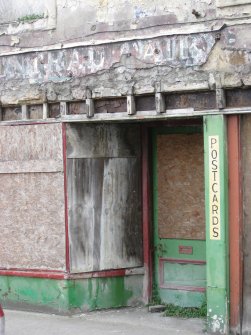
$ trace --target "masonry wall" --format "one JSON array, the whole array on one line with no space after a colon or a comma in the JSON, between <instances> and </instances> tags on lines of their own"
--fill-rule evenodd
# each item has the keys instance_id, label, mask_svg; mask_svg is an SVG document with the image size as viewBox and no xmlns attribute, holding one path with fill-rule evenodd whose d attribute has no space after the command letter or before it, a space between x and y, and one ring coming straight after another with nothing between
<instances>
[{"instance_id":1,"label":"masonry wall","mask_svg":"<svg viewBox=\"0 0 251 335\"><path fill-rule=\"evenodd\" d=\"M132 92L136 94L148 94L156 92L156 83L160 82L162 91L212 90L216 88L248 87L250 83L249 51L251 42L249 33L251 21L251 2L246 0L230 1L213 0L197 1L177 1L173 4L167 4L163 1L81 1L31 1L27 7L22 1L14 8L13 2L2 1L0 8L2 15L0 27L3 33L0 37L0 73L2 80L0 85L1 101L4 106L31 103L81 100L86 99L88 88L94 98L124 96Z\"/></svg>"}]
</instances>

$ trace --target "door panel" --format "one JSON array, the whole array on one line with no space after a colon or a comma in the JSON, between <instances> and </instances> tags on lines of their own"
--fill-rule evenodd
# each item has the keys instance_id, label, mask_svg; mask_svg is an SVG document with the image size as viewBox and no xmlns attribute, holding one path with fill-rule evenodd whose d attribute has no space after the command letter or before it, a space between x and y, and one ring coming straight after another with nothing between
<instances>
[{"instance_id":1,"label":"door panel","mask_svg":"<svg viewBox=\"0 0 251 335\"><path fill-rule=\"evenodd\" d=\"M155 129L153 133L153 142L154 162L153 167L154 179L154 248L155 274L154 279L155 291L163 303L172 303L183 306L199 306L203 302L206 283L205 248L204 185L203 135L200 128L189 127L172 130L164 128Z\"/></svg>"}]
</instances>

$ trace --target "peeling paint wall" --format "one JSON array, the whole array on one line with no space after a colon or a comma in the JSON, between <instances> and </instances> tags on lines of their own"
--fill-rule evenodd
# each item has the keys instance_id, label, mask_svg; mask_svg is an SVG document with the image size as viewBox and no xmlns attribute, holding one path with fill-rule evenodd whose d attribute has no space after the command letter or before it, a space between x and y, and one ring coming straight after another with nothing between
<instances>
[{"instance_id":1,"label":"peeling paint wall","mask_svg":"<svg viewBox=\"0 0 251 335\"><path fill-rule=\"evenodd\" d=\"M61 124L46 125L6 127L1 127L0 150L0 223L1 230L0 239L1 250L0 257L1 268L44 269L63 270L65 266L65 233L64 210L64 184L62 154Z\"/></svg>"},{"instance_id":2,"label":"peeling paint wall","mask_svg":"<svg viewBox=\"0 0 251 335\"><path fill-rule=\"evenodd\" d=\"M85 97L86 86L92 91L94 98L125 95L133 90L137 94L148 94L155 91L156 81L161 82L162 91L210 90L218 86L225 88L251 85L250 72L250 49L251 1L229 1L199 0L180 1L170 4L162 0L148 1L110 1L59 0L55 2L36 3L27 9L27 16L40 12L44 13L45 19L54 18L55 28L44 31L35 27L40 20L33 22L18 23L15 34L9 28L0 35L0 82L1 101L3 105L17 104L26 101L36 102L81 99ZM25 13L22 0L6 23L2 21L3 28ZM0 14L12 7L12 2L3 2L0 6Z\"/></svg>"}]
</instances>

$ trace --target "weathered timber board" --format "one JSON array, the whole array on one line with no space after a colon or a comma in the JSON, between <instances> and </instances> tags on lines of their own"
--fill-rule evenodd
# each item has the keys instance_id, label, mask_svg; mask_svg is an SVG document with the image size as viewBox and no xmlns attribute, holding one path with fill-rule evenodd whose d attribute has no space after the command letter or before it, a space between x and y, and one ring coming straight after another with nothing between
<instances>
[{"instance_id":1,"label":"weathered timber board","mask_svg":"<svg viewBox=\"0 0 251 335\"><path fill-rule=\"evenodd\" d=\"M86 155L87 157L68 158L67 163L68 206L69 212L70 258L72 272L83 272L142 266L142 233L141 210L140 141L139 127L117 126L86 126L82 125L77 133L82 139L78 138L76 149L81 149L80 152L71 146L71 155L82 156ZM101 135L99 146L95 146L96 137L101 131ZM122 153L127 157L115 157ZM128 134L125 136L125 128ZM128 138L131 142L129 146ZM122 142L127 139L127 143ZM108 137L109 129L111 131ZM90 145L94 142L93 147Z\"/></svg>"},{"instance_id":2,"label":"weathered timber board","mask_svg":"<svg viewBox=\"0 0 251 335\"><path fill-rule=\"evenodd\" d=\"M71 268L73 272L86 271L92 271L130 267L141 265L141 257L142 253L141 242L141 226L140 201L139 196L140 192L140 188L138 163L136 158L98 158L94 159L74 159L68 160L68 180L72 181L68 184L69 204L70 240Z\"/></svg>"},{"instance_id":3,"label":"weathered timber board","mask_svg":"<svg viewBox=\"0 0 251 335\"><path fill-rule=\"evenodd\" d=\"M171 134L167 135L158 135L157 140L157 150L158 198L158 229L160 238L200 239L205 239L205 225L204 202L204 165L203 142L203 134Z\"/></svg>"},{"instance_id":4,"label":"weathered timber board","mask_svg":"<svg viewBox=\"0 0 251 335\"><path fill-rule=\"evenodd\" d=\"M243 252L244 269L243 290L243 323L242 328L244 334L248 334L251 330L251 251L250 247L251 243L251 205L250 207L251 199L251 195L250 191L251 187L251 168L250 170L251 162L251 115L246 115L242 117L241 126L242 158L243 185Z\"/></svg>"},{"instance_id":5,"label":"weathered timber board","mask_svg":"<svg viewBox=\"0 0 251 335\"><path fill-rule=\"evenodd\" d=\"M73 124L75 125L67 125L67 158L77 158L112 157L130 157L138 155L140 151L140 142L139 138L140 134L140 127L136 125L108 125L104 124L94 125L95 124L89 125Z\"/></svg>"}]
</instances>

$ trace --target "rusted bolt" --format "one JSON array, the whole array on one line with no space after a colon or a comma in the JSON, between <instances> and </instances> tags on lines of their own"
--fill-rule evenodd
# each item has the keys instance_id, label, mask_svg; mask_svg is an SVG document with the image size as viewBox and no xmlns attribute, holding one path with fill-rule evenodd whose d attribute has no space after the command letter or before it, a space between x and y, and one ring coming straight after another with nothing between
<instances>
[{"instance_id":1,"label":"rusted bolt","mask_svg":"<svg viewBox=\"0 0 251 335\"><path fill-rule=\"evenodd\" d=\"M160 50L156 48L155 47L154 52L155 54L159 54L160 52Z\"/></svg>"},{"instance_id":2,"label":"rusted bolt","mask_svg":"<svg viewBox=\"0 0 251 335\"><path fill-rule=\"evenodd\" d=\"M219 32L218 31L215 35L215 40L220 40L221 38L221 33Z\"/></svg>"},{"instance_id":3,"label":"rusted bolt","mask_svg":"<svg viewBox=\"0 0 251 335\"><path fill-rule=\"evenodd\" d=\"M200 14L197 10L194 9L193 8L192 13L196 18L200 18L201 16L201 12Z\"/></svg>"}]
</instances>

